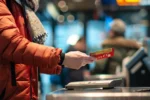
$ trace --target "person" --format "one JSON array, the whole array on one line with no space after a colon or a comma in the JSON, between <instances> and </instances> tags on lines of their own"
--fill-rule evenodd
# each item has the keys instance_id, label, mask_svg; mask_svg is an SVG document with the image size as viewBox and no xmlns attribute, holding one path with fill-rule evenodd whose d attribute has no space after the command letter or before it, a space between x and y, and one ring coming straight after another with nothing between
<instances>
[{"instance_id":1,"label":"person","mask_svg":"<svg viewBox=\"0 0 150 100\"><path fill-rule=\"evenodd\" d=\"M64 65L68 68L77 69L93 61L95 59L83 53L79 52L80 51L69 52L65 54L63 54L61 49L59 48L49 47L42 45L44 42L45 33L44 29L42 25L37 17L34 12L38 9L38 0L0 0L0 100L36 100L38 99L37 94L37 85L38 81L37 76L37 69L40 69L41 74L42 73L53 74L60 74L62 67L60 66Z\"/></svg>"},{"instance_id":2,"label":"person","mask_svg":"<svg viewBox=\"0 0 150 100\"><path fill-rule=\"evenodd\" d=\"M52 90L56 90L58 86L65 87L65 85L69 83L69 82L82 81L84 80L84 76L88 76L89 75L90 77L90 73L88 69L89 67L89 65L88 64L84 66L78 70L67 68L63 68L63 69L60 74L61 75L51 75L50 80L51 78L51 88ZM85 53L86 51L86 42L85 37L80 37L82 38L79 38L75 45L69 45L69 47L67 51L65 52L73 51L77 51L77 50Z\"/></svg>"},{"instance_id":3,"label":"person","mask_svg":"<svg viewBox=\"0 0 150 100\"><path fill-rule=\"evenodd\" d=\"M115 74L122 71L122 67L121 67L123 59L128 56L132 56L141 46L140 44L133 40L128 40L124 38L124 34L126 29L126 26L124 22L122 21L124 20L118 19L114 19L114 20L111 24L111 28L110 28L108 40L107 38L102 44L103 49L110 48L114 48L114 50L115 52L113 57L108 59L105 59L97 61L96 62L95 68L91 71L91 74Z\"/></svg>"},{"instance_id":4,"label":"person","mask_svg":"<svg viewBox=\"0 0 150 100\"><path fill-rule=\"evenodd\" d=\"M64 70L64 76L67 75L68 77L61 78L64 79L61 81L66 80L63 85L64 87L67 83L72 82L79 81L83 81L86 76L89 75L90 75L90 73L88 69L89 69L89 65L88 64L78 70L70 69L71 68L66 68L66 70ZM67 52L71 51L75 51L78 50L85 53L86 51L86 42L85 37L81 37L77 42L75 45L70 45L70 46L67 51Z\"/></svg>"}]
</instances>

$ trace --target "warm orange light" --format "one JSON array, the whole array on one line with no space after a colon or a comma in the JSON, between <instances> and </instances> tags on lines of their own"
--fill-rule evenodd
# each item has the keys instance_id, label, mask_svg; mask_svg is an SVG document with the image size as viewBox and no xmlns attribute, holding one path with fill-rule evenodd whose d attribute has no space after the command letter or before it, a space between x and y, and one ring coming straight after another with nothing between
<instances>
[{"instance_id":1,"label":"warm orange light","mask_svg":"<svg viewBox=\"0 0 150 100\"><path fill-rule=\"evenodd\" d=\"M141 1L139 0L125 0L126 2L131 3L139 3Z\"/></svg>"},{"instance_id":2,"label":"warm orange light","mask_svg":"<svg viewBox=\"0 0 150 100\"><path fill-rule=\"evenodd\" d=\"M141 0L116 0L118 5L121 6L128 6L137 5L135 6L139 5L139 4Z\"/></svg>"}]
</instances>

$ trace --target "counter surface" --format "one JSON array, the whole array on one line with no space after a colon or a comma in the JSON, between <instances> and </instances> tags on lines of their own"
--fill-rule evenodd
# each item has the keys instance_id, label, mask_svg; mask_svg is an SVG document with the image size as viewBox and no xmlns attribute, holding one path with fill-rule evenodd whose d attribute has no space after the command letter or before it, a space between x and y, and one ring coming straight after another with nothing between
<instances>
[{"instance_id":1,"label":"counter surface","mask_svg":"<svg viewBox=\"0 0 150 100\"><path fill-rule=\"evenodd\" d=\"M102 88L96 89L86 89L74 90L70 90L62 89L55 91L50 94L48 94L46 98L48 98L45 100L150 100L150 87L137 87L139 88L135 87L115 87L117 88L109 89L100 89Z\"/></svg>"}]
</instances>

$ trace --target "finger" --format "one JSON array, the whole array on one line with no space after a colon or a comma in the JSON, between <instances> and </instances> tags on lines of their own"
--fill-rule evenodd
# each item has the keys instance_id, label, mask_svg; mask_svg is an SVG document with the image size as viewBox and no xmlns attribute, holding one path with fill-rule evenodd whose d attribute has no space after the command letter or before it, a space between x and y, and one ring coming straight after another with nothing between
<instances>
[{"instance_id":1,"label":"finger","mask_svg":"<svg viewBox=\"0 0 150 100\"><path fill-rule=\"evenodd\" d=\"M83 60L83 62L81 63L85 64L89 64L95 61L91 60Z\"/></svg>"},{"instance_id":2,"label":"finger","mask_svg":"<svg viewBox=\"0 0 150 100\"><path fill-rule=\"evenodd\" d=\"M82 52L77 51L77 55L84 57L88 57L90 56Z\"/></svg>"},{"instance_id":3,"label":"finger","mask_svg":"<svg viewBox=\"0 0 150 100\"><path fill-rule=\"evenodd\" d=\"M82 66L84 66L88 64L92 63L92 61L83 61L82 64Z\"/></svg>"},{"instance_id":4,"label":"finger","mask_svg":"<svg viewBox=\"0 0 150 100\"><path fill-rule=\"evenodd\" d=\"M84 66L87 64L88 64L92 61L84 60L83 60L81 65Z\"/></svg>"},{"instance_id":5,"label":"finger","mask_svg":"<svg viewBox=\"0 0 150 100\"><path fill-rule=\"evenodd\" d=\"M96 61L96 58L92 57L83 57L83 60L92 61Z\"/></svg>"},{"instance_id":6,"label":"finger","mask_svg":"<svg viewBox=\"0 0 150 100\"><path fill-rule=\"evenodd\" d=\"M78 70L83 66L81 65L74 67L75 70Z\"/></svg>"}]
</instances>

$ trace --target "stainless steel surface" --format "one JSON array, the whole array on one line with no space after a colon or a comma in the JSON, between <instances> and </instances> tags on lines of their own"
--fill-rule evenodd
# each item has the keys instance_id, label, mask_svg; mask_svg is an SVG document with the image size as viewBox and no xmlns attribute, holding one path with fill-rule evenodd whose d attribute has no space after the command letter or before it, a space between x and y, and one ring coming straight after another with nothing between
<instances>
[{"instance_id":1,"label":"stainless steel surface","mask_svg":"<svg viewBox=\"0 0 150 100\"><path fill-rule=\"evenodd\" d=\"M110 89L104 89L104 90L100 88L98 89L90 89L74 90L69 90L63 89L59 90L47 95L47 99L45 100L150 100L150 87L144 87L134 88L120 87L116 87L118 88ZM143 91L144 92L139 92L139 91Z\"/></svg>"},{"instance_id":2,"label":"stainless steel surface","mask_svg":"<svg viewBox=\"0 0 150 100\"><path fill-rule=\"evenodd\" d=\"M124 77L118 75L104 74L102 75L93 75L87 78L84 79L87 80L106 80L111 79L122 78L123 80Z\"/></svg>"}]
</instances>

